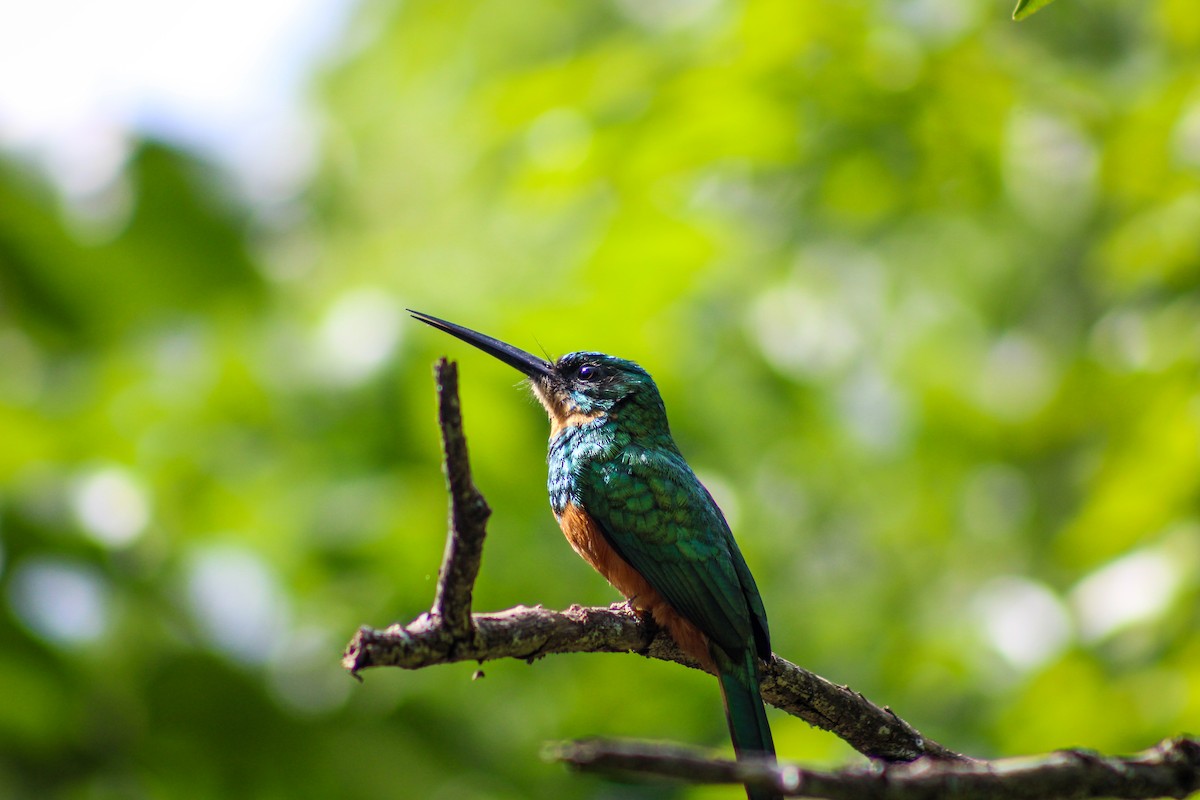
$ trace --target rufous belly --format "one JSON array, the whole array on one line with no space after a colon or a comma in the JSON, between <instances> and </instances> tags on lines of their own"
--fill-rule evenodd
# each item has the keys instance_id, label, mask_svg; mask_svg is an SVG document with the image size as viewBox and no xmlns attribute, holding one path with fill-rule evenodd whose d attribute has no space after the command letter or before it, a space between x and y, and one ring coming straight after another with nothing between
<instances>
[{"instance_id":1,"label":"rufous belly","mask_svg":"<svg viewBox=\"0 0 1200 800\"><path fill-rule=\"evenodd\" d=\"M593 518L579 506L568 503L558 518L559 524L572 548L629 600L634 609L650 613L657 624L666 629L678 646L686 653L694 658L707 670L715 673L715 666L709 651L708 640L703 632L677 612L645 578L617 553L607 541Z\"/></svg>"}]
</instances>

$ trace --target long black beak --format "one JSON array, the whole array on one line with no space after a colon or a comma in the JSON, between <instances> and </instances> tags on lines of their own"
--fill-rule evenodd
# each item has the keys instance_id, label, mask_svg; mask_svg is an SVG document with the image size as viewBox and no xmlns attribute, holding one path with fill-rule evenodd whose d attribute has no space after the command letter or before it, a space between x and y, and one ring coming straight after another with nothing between
<instances>
[{"instance_id":1,"label":"long black beak","mask_svg":"<svg viewBox=\"0 0 1200 800\"><path fill-rule=\"evenodd\" d=\"M410 309L406 309L414 318L464 341L493 356L532 378L553 376L553 364L499 340L439 318Z\"/></svg>"}]
</instances>

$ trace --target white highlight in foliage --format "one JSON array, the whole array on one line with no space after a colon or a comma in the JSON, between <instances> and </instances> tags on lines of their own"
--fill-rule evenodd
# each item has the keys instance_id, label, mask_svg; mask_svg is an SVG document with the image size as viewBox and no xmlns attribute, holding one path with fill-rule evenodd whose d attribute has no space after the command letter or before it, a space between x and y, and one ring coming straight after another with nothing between
<instances>
[{"instance_id":1,"label":"white highlight in foliage","mask_svg":"<svg viewBox=\"0 0 1200 800\"><path fill-rule=\"evenodd\" d=\"M652 31L672 31L700 24L711 18L727 4L719 0L615 0L615 4L622 14L634 22Z\"/></svg>"},{"instance_id":2,"label":"white highlight in foliage","mask_svg":"<svg viewBox=\"0 0 1200 800\"><path fill-rule=\"evenodd\" d=\"M1083 130L1070 119L1043 111L1017 109L1008 125L1004 172L1006 186L1014 204L1034 222L1041 222L1047 227L1061 227L1066 222L1077 223L1083 220L1095 201L1099 164L1096 148Z\"/></svg>"},{"instance_id":3,"label":"white highlight in foliage","mask_svg":"<svg viewBox=\"0 0 1200 800\"><path fill-rule=\"evenodd\" d=\"M76 518L90 538L108 547L121 547L132 543L143 533L150 517L150 506L145 492L133 474L121 467L106 467L97 470L80 479L72 492L71 503Z\"/></svg>"},{"instance_id":4,"label":"white highlight in foliage","mask_svg":"<svg viewBox=\"0 0 1200 800\"><path fill-rule=\"evenodd\" d=\"M10 578L8 588L9 601L18 619L35 634L55 644L71 646L86 644L101 638L110 626L110 589L102 575L89 566L56 559L34 557L17 564Z\"/></svg>"},{"instance_id":5,"label":"white highlight in foliage","mask_svg":"<svg viewBox=\"0 0 1200 800\"><path fill-rule=\"evenodd\" d=\"M358 383L368 378L388 361L400 338L401 311L396 301L387 293L379 288L366 287L349 291L337 298L324 317L317 332L317 363L318 377L331 383L347 385Z\"/></svg>"},{"instance_id":6,"label":"white highlight in foliage","mask_svg":"<svg viewBox=\"0 0 1200 800\"><path fill-rule=\"evenodd\" d=\"M1194 168L1200 168L1200 97L1196 97L1182 112L1172 134L1172 154L1179 163Z\"/></svg>"},{"instance_id":7,"label":"white highlight in foliage","mask_svg":"<svg viewBox=\"0 0 1200 800\"><path fill-rule=\"evenodd\" d=\"M287 599L267 565L254 553L246 549L229 546L216 546L199 552L191 558L186 577L186 590L191 611L201 632L216 649L236 660L251 663L263 663L285 635L288 618Z\"/></svg>"},{"instance_id":8,"label":"white highlight in foliage","mask_svg":"<svg viewBox=\"0 0 1200 800\"><path fill-rule=\"evenodd\" d=\"M799 287L787 286L765 292L756 304L752 319L758 341L767 359L783 372L805 378L822 376L841 369L858 353L861 342L852 320L829 298Z\"/></svg>"},{"instance_id":9,"label":"white highlight in foliage","mask_svg":"<svg viewBox=\"0 0 1200 800\"><path fill-rule=\"evenodd\" d=\"M1064 605L1053 591L1041 584L1019 576L1005 576L989 581L973 598L972 607L981 624L987 640L998 653L1017 669L1031 670L1049 661L1061 652L1070 641L1072 633L1070 618Z\"/></svg>"},{"instance_id":10,"label":"white highlight in foliage","mask_svg":"<svg viewBox=\"0 0 1200 800\"><path fill-rule=\"evenodd\" d=\"M299 716L308 717L331 713L344 705L353 686L339 670L329 668L329 652L336 652L339 642L329 632L313 627L294 631L272 657L268 666L268 684L273 694L281 704Z\"/></svg>"},{"instance_id":11,"label":"white highlight in foliage","mask_svg":"<svg viewBox=\"0 0 1200 800\"><path fill-rule=\"evenodd\" d=\"M1057 389L1058 377L1050 358L1036 341L1024 335L1014 333L1001 337L988 351L983 361L975 389L976 402L993 416L1009 421L1020 421L1028 418L1042 409Z\"/></svg>"},{"instance_id":12,"label":"white highlight in foliage","mask_svg":"<svg viewBox=\"0 0 1200 800\"><path fill-rule=\"evenodd\" d=\"M1182 584L1182 577L1178 563L1158 549L1143 549L1114 560L1082 579L1071 592L1070 601L1079 621L1081 632L1085 639L1094 641L1135 623L1151 620L1160 615L1167 609Z\"/></svg>"},{"instance_id":13,"label":"white highlight in foliage","mask_svg":"<svg viewBox=\"0 0 1200 800\"><path fill-rule=\"evenodd\" d=\"M837 394L837 405L843 424L857 442L878 452L893 452L905 442L911 425L910 405L901 389L873 364L864 364L842 383Z\"/></svg>"},{"instance_id":14,"label":"white highlight in foliage","mask_svg":"<svg viewBox=\"0 0 1200 800\"><path fill-rule=\"evenodd\" d=\"M1133 372L1147 369L1150 363L1151 347L1149 330L1144 314L1132 309L1117 309L1108 313L1093 325L1089 341L1089 350L1106 368L1116 372Z\"/></svg>"}]
</instances>

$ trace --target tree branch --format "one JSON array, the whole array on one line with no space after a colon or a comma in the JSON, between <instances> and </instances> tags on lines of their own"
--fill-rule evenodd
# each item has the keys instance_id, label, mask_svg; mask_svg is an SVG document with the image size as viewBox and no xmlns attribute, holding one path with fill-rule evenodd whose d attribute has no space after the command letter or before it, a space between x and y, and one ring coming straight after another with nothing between
<instances>
[{"instance_id":1,"label":"tree branch","mask_svg":"<svg viewBox=\"0 0 1200 800\"><path fill-rule=\"evenodd\" d=\"M556 756L580 769L631 771L698 782L761 783L791 794L833 798L998 798L1183 797L1200 789L1200 746L1195 739L1176 738L1126 760L1066 750L1046 756L988 762L971 759L928 739L886 707L879 707L845 686L838 686L775 655L762 670L761 690L765 701L837 736L874 761L871 766L829 772L804 770L793 766L711 760L679 747L648 747L644 744L583 742L562 747ZM472 482L458 396L456 365L442 358L436 368L444 462L450 497L449 531L432 609L407 625L397 623L383 630L362 626L347 646L342 665L356 677L365 669L384 666L418 669L438 664L511 658L533 661L553 653L630 652L699 669L654 622L621 603L606 608L573 606L565 611L521 606L494 613L471 614L471 597L480 562L490 508Z\"/></svg>"},{"instance_id":2,"label":"tree branch","mask_svg":"<svg viewBox=\"0 0 1200 800\"><path fill-rule=\"evenodd\" d=\"M669 635L622 603L605 608L573 606L565 611L520 606L496 613L473 615L474 639L460 642L446 637L434 614L424 614L408 626L397 624L381 631L362 627L348 646L342 665L355 674L370 667L389 666L413 669L460 661L486 661L508 658L532 661L550 654L596 652L632 652L698 669L698 664L679 649ZM866 756L891 761L908 761L924 756L949 760L964 760L962 756L925 737L887 708L881 708L847 687L836 685L776 655L763 667L761 687L765 701L815 726L834 733Z\"/></svg>"},{"instance_id":3,"label":"tree branch","mask_svg":"<svg viewBox=\"0 0 1200 800\"><path fill-rule=\"evenodd\" d=\"M583 771L648 775L696 783L754 784L786 795L839 800L1032 800L1099 798L1184 798L1200 790L1200 740L1180 737L1166 740L1149 749L1127 758L1107 757L1084 750L1065 750L1041 756L982 761L949 761L924 758L912 762L882 763L827 772L764 761L710 759L698 751L671 745L593 740L566 743L551 750L550 756Z\"/></svg>"},{"instance_id":4,"label":"tree branch","mask_svg":"<svg viewBox=\"0 0 1200 800\"><path fill-rule=\"evenodd\" d=\"M456 641L469 638L472 632L471 605L473 587L480 567L487 520L492 512L472 480L458 394L457 364L442 357L435 367L439 406L439 423L443 444L444 466L450 497L449 529L432 611L433 615L440 620L443 631Z\"/></svg>"}]
</instances>

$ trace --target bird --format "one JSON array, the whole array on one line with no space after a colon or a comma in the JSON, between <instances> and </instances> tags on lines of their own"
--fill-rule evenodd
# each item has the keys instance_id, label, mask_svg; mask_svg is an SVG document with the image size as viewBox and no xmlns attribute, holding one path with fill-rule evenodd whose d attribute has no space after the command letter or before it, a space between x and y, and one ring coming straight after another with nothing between
<instances>
[{"instance_id":1,"label":"bird","mask_svg":"<svg viewBox=\"0 0 1200 800\"><path fill-rule=\"evenodd\" d=\"M551 508L570 546L625 597L640 617L649 614L685 653L718 677L736 757L775 760L774 744L761 695L759 661L772 659L767 619L760 593L720 508L685 460L671 435L664 402L650 374L635 362L593 351L571 352L551 362L474 330L407 308L416 319L480 349L524 374L549 418L548 489ZM748 800L772 800L775 792L747 786Z\"/></svg>"}]
</instances>

